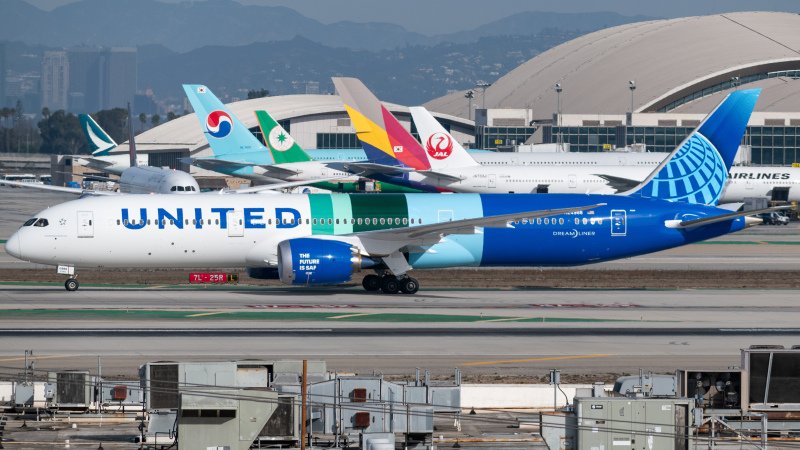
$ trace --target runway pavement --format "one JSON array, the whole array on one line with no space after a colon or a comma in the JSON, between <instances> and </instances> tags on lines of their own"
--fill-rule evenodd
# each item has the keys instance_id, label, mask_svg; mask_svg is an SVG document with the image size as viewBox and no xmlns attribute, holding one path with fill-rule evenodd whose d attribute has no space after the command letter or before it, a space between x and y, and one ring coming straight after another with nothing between
<instances>
[{"instance_id":1,"label":"runway pavement","mask_svg":"<svg viewBox=\"0 0 800 450\"><path fill-rule=\"evenodd\" d=\"M316 289L245 287L210 288L157 286L143 287L85 286L71 294L59 286L1 284L0 289L0 376L20 372L24 350L35 350L37 368L94 368L100 354L105 375L135 376L138 365L155 359L310 358L327 360L331 370L366 373L374 370L406 375L423 366L444 377L458 366L468 376L544 376L551 367L562 368L566 374L635 373L639 367L656 372L671 372L678 368L720 368L740 364L739 349L755 344L800 345L800 309L796 290L668 290L608 289L470 290L426 289L415 296L371 294L357 288L322 288ZM795 223L787 227L756 227L706 243L635 258L585 267L589 269L655 269L800 270L800 230ZM30 193L0 187L0 240L6 239L28 218L46 206L75 198L71 195ZM10 258L0 252L0 268L34 266Z\"/></svg>"}]
</instances>

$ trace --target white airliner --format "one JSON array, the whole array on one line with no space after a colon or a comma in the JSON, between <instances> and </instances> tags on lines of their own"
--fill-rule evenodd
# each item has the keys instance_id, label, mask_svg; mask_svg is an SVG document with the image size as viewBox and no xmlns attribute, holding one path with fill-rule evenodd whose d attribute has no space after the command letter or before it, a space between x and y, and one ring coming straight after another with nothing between
<instances>
[{"instance_id":1,"label":"white airliner","mask_svg":"<svg viewBox=\"0 0 800 450\"><path fill-rule=\"evenodd\" d=\"M653 169L649 164L610 167L606 166L562 165L550 166L546 169L520 165L499 164L495 167L479 164L439 123L424 107L411 107L410 109L432 171L453 175L453 178L427 177L428 181L438 187L458 192L502 192L597 193L602 194L622 192L631 188L643 180ZM723 204L739 203L750 197L767 197L772 200L789 202L800 201L800 168L771 166L767 167L755 167L733 166L730 171L730 175L720 200Z\"/></svg>"}]
</instances>

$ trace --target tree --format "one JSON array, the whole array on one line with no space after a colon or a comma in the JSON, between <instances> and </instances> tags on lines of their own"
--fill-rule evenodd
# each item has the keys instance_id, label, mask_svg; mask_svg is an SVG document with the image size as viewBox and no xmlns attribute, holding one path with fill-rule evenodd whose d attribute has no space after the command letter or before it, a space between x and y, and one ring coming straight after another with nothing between
<instances>
[{"instance_id":1,"label":"tree","mask_svg":"<svg viewBox=\"0 0 800 450\"><path fill-rule=\"evenodd\" d=\"M43 107L42 112L42 116L46 119L48 119L50 117L51 113L48 107Z\"/></svg>"},{"instance_id":2,"label":"tree","mask_svg":"<svg viewBox=\"0 0 800 450\"><path fill-rule=\"evenodd\" d=\"M13 121L15 126L21 122L24 116L24 110L22 101L18 99L16 103L15 108L13 108Z\"/></svg>"},{"instance_id":3,"label":"tree","mask_svg":"<svg viewBox=\"0 0 800 450\"><path fill-rule=\"evenodd\" d=\"M81 127L78 117L70 113L66 113L62 110L58 110L47 118L41 120L38 123L42 140L40 148L40 153L61 154L73 154L88 153L89 147Z\"/></svg>"},{"instance_id":4,"label":"tree","mask_svg":"<svg viewBox=\"0 0 800 450\"><path fill-rule=\"evenodd\" d=\"M147 117L145 113L140 113L138 117L141 124L140 131L143 131L143 128L146 123L147 119Z\"/></svg>"},{"instance_id":5,"label":"tree","mask_svg":"<svg viewBox=\"0 0 800 450\"><path fill-rule=\"evenodd\" d=\"M270 91L266 89L262 88L259 90L250 90L247 95L247 99L253 99L266 97L270 95Z\"/></svg>"},{"instance_id":6,"label":"tree","mask_svg":"<svg viewBox=\"0 0 800 450\"><path fill-rule=\"evenodd\" d=\"M92 115L99 126L109 134L109 136L117 142L122 142L128 139L127 126L128 113L126 108L114 108L110 110L102 110Z\"/></svg>"},{"instance_id":7,"label":"tree","mask_svg":"<svg viewBox=\"0 0 800 450\"><path fill-rule=\"evenodd\" d=\"M178 117L173 111L169 111L167 115L167 121L171 121Z\"/></svg>"},{"instance_id":8,"label":"tree","mask_svg":"<svg viewBox=\"0 0 800 450\"><path fill-rule=\"evenodd\" d=\"M156 114L152 116L151 121L153 127L157 127L159 124L161 117L157 114Z\"/></svg>"}]
</instances>

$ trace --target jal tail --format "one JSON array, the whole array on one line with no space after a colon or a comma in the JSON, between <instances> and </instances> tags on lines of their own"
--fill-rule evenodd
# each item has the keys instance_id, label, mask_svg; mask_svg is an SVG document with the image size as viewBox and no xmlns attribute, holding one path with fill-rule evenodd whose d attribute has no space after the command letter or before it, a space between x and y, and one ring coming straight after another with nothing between
<instances>
[{"instance_id":1,"label":"jal tail","mask_svg":"<svg viewBox=\"0 0 800 450\"><path fill-rule=\"evenodd\" d=\"M411 107L410 110L432 171L463 167L480 166L472 157L433 116L425 107Z\"/></svg>"},{"instance_id":2,"label":"jal tail","mask_svg":"<svg viewBox=\"0 0 800 450\"><path fill-rule=\"evenodd\" d=\"M109 155L110 151L118 145L94 120L89 114L80 114L79 117L80 123L84 133L88 141L91 152L93 156L104 156Z\"/></svg>"},{"instance_id":3,"label":"jal tail","mask_svg":"<svg viewBox=\"0 0 800 450\"><path fill-rule=\"evenodd\" d=\"M714 205L718 203L753 109L760 93L760 88L731 92L701 123L638 187L620 195L625 195L696 204Z\"/></svg>"},{"instance_id":4,"label":"jal tail","mask_svg":"<svg viewBox=\"0 0 800 450\"><path fill-rule=\"evenodd\" d=\"M184 90L192 106L204 132L215 157L234 161L241 160L245 154L256 152L268 155L268 165L274 162L270 153L239 119L229 111L227 107L204 85L183 85Z\"/></svg>"},{"instance_id":5,"label":"jal tail","mask_svg":"<svg viewBox=\"0 0 800 450\"><path fill-rule=\"evenodd\" d=\"M288 132L269 114L265 111L254 111L266 143L276 164L313 161L303 148L298 145Z\"/></svg>"},{"instance_id":6,"label":"jal tail","mask_svg":"<svg viewBox=\"0 0 800 450\"><path fill-rule=\"evenodd\" d=\"M399 165L419 170L428 170L430 166L422 148L416 140L379 101L360 80L352 78L336 78L332 79L337 91L343 102L368 159L373 162L388 165Z\"/></svg>"}]
</instances>

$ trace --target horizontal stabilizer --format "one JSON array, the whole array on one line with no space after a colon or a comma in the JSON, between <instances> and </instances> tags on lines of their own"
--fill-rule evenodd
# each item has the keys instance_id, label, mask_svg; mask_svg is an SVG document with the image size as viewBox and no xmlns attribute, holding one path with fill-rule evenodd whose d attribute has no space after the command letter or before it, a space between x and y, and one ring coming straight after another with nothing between
<instances>
[{"instance_id":1,"label":"horizontal stabilizer","mask_svg":"<svg viewBox=\"0 0 800 450\"><path fill-rule=\"evenodd\" d=\"M100 195L122 195L118 192L106 191L101 191L88 189L65 187L59 186L45 185L36 183L24 182L20 182L1 180L0 184L22 187L70 193L79 195L83 194Z\"/></svg>"},{"instance_id":2,"label":"horizontal stabilizer","mask_svg":"<svg viewBox=\"0 0 800 450\"><path fill-rule=\"evenodd\" d=\"M467 179L467 177L464 177L447 173L440 172L429 170L425 171L418 171L417 173L421 174L427 177L433 177L438 178L445 181L458 182Z\"/></svg>"},{"instance_id":3,"label":"horizontal stabilizer","mask_svg":"<svg viewBox=\"0 0 800 450\"><path fill-rule=\"evenodd\" d=\"M338 178L336 177L325 178L281 183L235 189L228 189L218 192L221 194L246 194L264 192L293 188L299 186L307 185L311 183L330 181Z\"/></svg>"},{"instance_id":4,"label":"horizontal stabilizer","mask_svg":"<svg viewBox=\"0 0 800 450\"><path fill-rule=\"evenodd\" d=\"M615 190L617 192L623 192L628 191L638 186L641 182L641 180L635 180L627 178L610 175L602 174L593 174L596 176L606 180L608 186Z\"/></svg>"},{"instance_id":5,"label":"horizontal stabilizer","mask_svg":"<svg viewBox=\"0 0 800 450\"><path fill-rule=\"evenodd\" d=\"M751 216L762 213L784 210L794 208L791 206L782 206L778 207L774 207L748 211L736 212L686 221L674 220L666 220L665 224L668 228L679 229L689 228L701 226L734 219L740 217L747 216Z\"/></svg>"},{"instance_id":6,"label":"horizontal stabilizer","mask_svg":"<svg viewBox=\"0 0 800 450\"><path fill-rule=\"evenodd\" d=\"M357 163L344 163L342 167L346 170L358 175L367 176L374 174L395 175L416 171L412 168L375 163L364 163L361 162Z\"/></svg>"}]
</instances>

